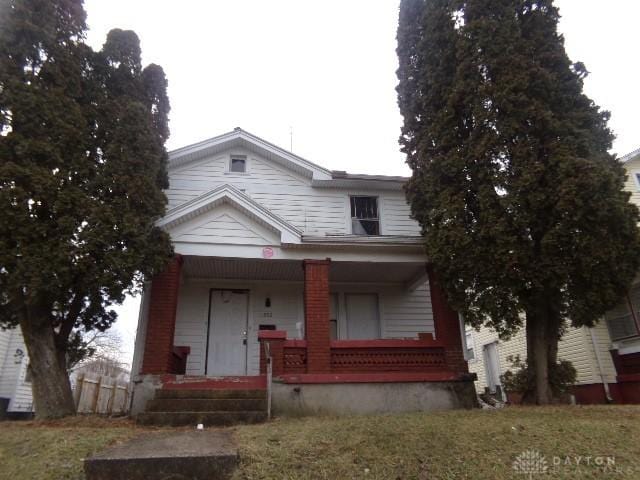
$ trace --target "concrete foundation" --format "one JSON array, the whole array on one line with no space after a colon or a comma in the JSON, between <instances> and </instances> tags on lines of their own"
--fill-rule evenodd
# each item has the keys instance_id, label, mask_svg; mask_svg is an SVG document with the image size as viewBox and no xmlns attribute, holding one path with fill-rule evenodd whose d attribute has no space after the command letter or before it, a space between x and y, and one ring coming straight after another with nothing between
<instances>
[{"instance_id":1,"label":"concrete foundation","mask_svg":"<svg viewBox=\"0 0 640 480\"><path fill-rule=\"evenodd\" d=\"M366 414L419 411L430 411L478 407L474 380L456 381L386 382L294 383L284 383L274 380L272 391L272 411L274 415L295 416L321 414ZM156 375L140 375L134 382L131 410L131 415L136 416L147 408L147 402L154 399L156 390L163 386L162 376Z\"/></svg>"},{"instance_id":2,"label":"concrete foundation","mask_svg":"<svg viewBox=\"0 0 640 480\"><path fill-rule=\"evenodd\" d=\"M130 415L135 416L139 413L144 412L146 407L147 401L154 399L156 390L162 387L162 382L160 376L156 375L141 375L133 379L133 387L131 403Z\"/></svg>"},{"instance_id":3,"label":"concrete foundation","mask_svg":"<svg viewBox=\"0 0 640 480\"><path fill-rule=\"evenodd\" d=\"M272 410L275 415L294 416L321 414L366 414L419 411L431 411L464 408L468 409L477 407L477 398L473 381L453 381L447 382L359 383L309 384L287 384L274 382L272 390Z\"/></svg>"}]
</instances>

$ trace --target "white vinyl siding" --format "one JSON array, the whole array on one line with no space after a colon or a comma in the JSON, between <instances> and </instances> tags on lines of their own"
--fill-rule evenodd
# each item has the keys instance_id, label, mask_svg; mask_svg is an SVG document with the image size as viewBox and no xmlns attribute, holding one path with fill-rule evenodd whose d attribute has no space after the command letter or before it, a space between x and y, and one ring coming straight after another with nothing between
<instances>
[{"instance_id":1,"label":"white vinyl siding","mask_svg":"<svg viewBox=\"0 0 640 480\"><path fill-rule=\"evenodd\" d=\"M488 328L482 328L480 331L470 330L475 348L475 360L469 362L469 370L478 375L477 388L477 392L483 392L488 385L486 375L486 370L484 362L483 347L498 340L497 334L492 330ZM526 343L523 328L508 341L498 341L497 349L499 360L499 374L504 374L507 370L511 369L511 364L506 360L510 356L520 355L523 361L526 357Z\"/></svg>"},{"instance_id":2,"label":"white vinyl siding","mask_svg":"<svg viewBox=\"0 0 640 480\"><path fill-rule=\"evenodd\" d=\"M174 241L193 242L210 244L221 243L244 245L272 245L279 241L275 233L261 226L238 211L228 206L220 206L215 209L186 222L174 229L172 233Z\"/></svg>"},{"instance_id":3,"label":"white vinyl siding","mask_svg":"<svg viewBox=\"0 0 640 480\"><path fill-rule=\"evenodd\" d=\"M638 183L636 175L640 173L640 154L632 160L627 161L624 166L627 173L627 179L625 185L625 190L631 193L630 201L640 207L640 184Z\"/></svg>"},{"instance_id":4,"label":"white vinyl siding","mask_svg":"<svg viewBox=\"0 0 640 480\"><path fill-rule=\"evenodd\" d=\"M208 310L209 306L209 289L216 288L249 289L250 298L248 341L248 374L253 375L259 372L259 344L257 338L259 325L275 325L276 329L286 331L289 339L304 338L303 282L232 281L195 279L187 280L181 285L178 304L174 345L189 346L191 351L187 361L187 375L203 375L205 358ZM410 293L400 285L364 285L343 283L332 287L332 291L337 293L343 300L346 293L376 293L379 299L380 325L383 338L416 338L419 332L433 332L433 318L427 284ZM344 305L342 301L338 316L343 315ZM343 329L344 322L339 317L339 328ZM271 307L266 306L266 298L270 299Z\"/></svg>"},{"instance_id":5,"label":"white vinyl siding","mask_svg":"<svg viewBox=\"0 0 640 480\"><path fill-rule=\"evenodd\" d=\"M399 235L416 236L420 235L420 228L417 222L410 217L410 209L403 192L385 192L382 198L382 208L384 235Z\"/></svg>"},{"instance_id":6,"label":"white vinyl siding","mask_svg":"<svg viewBox=\"0 0 640 480\"><path fill-rule=\"evenodd\" d=\"M590 353L589 358L592 366L593 378L592 383L600 383L601 381L597 360L591 337L591 331L593 331L593 335L595 339L595 343L602 368L602 372L607 382L616 383L616 370L610 352L612 348L612 344L607 327L603 319L591 329L584 328L583 330L587 349ZM569 354L566 359L570 359ZM583 383L588 383L586 379Z\"/></svg>"},{"instance_id":7,"label":"white vinyl siding","mask_svg":"<svg viewBox=\"0 0 640 480\"><path fill-rule=\"evenodd\" d=\"M378 198L381 235L420 235L419 224L409 217L410 210L402 191L375 191L371 190L355 191L344 188L312 188L310 179L303 177L249 151L240 151L236 149L171 170L169 174L170 187L165 191L169 201L168 208L172 208L195 198L223 184L230 184L243 191L253 199L306 234L351 234L351 225L349 195L374 196ZM248 168L247 173L235 173L227 171L232 154L246 155Z\"/></svg>"},{"instance_id":8,"label":"white vinyl siding","mask_svg":"<svg viewBox=\"0 0 640 480\"><path fill-rule=\"evenodd\" d=\"M7 330L0 330L0 375L3 371L4 367L7 353L9 346L11 331Z\"/></svg>"},{"instance_id":9,"label":"white vinyl siding","mask_svg":"<svg viewBox=\"0 0 640 480\"><path fill-rule=\"evenodd\" d=\"M278 191L256 188L247 192L252 198L275 214L305 233L346 233L345 224L345 218L347 218L347 212L344 201L346 194L332 190L326 189L316 192L309 187L301 188L293 188L278 192Z\"/></svg>"},{"instance_id":10,"label":"white vinyl siding","mask_svg":"<svg viewBox=\"0 0 640 480\"><path fill-rule=\"evenodd\" d=\"M382 327L384 338L416 338L419 333L435 332L428 282L411 292L402 287L389 287L381 291L381 316L383 320Z\"/></svg>"},{"instance_id":11,"label":"white vinyl siding","mask_svg":"<svg viewBox=\"0 0 640 480\"><path fill-rule=\"evenodd\" d=\"M31 383L25 382L26 370L28 363L28 356L20 330L17 328L12 330L0 331L0 337L4 337L3 343L6 345L3 357L2 368L0 371L0 397L11 399L7 411L14 412L28 412L32 411L32 398ZM25 354L20 358L16 357L15 353L18 348Z\"/></svg>"},{"instance_id":12,"label":"white vinyl siding","mask_svg":"<svg viewBox=\"0 0 640 480\"><path fill-rule=\"evenodd\" d=\"M558 357L562 360L569 360L577 370L577 384L601 383L597 361L592 342L590 330L586 328L569 328L559 344ZM470 330L475 345L477 349L476 360L469 363L469 370L478 374L478 390L482 391L487 385L485 375L484 359L479 353L484 345L498 340L497 334L489 328L483 327L480 331ZM615 368L609 352L611 344L606 325L601 321L593 329L604 375L607 381L612 383L616 381ZM498 346L501 374L512 368L507 359L510 355L520 355L521 360L526 360L526 345L525 326L507 341L500 340Z\"/></svg>"},{"instance_id":13,"label":"white vinyl siding","mask_svg":"<svg viewBox=\"0 0 640 480\"><path fill-rule=\"evenodd\" d=\"M176 323L174 341L174 346L188 346L191 350L187 358L186 375L204 375L206 356L206 340L207 332L210 288L206 285L197 283L189 283L185 282L180 287L176 316Z\"/></svg>"}]
</instances>

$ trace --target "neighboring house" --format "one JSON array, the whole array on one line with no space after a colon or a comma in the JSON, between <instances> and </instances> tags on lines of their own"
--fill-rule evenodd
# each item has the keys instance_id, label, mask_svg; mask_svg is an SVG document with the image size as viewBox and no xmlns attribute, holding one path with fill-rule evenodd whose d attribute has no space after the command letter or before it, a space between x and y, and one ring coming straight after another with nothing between
<instances>
[{"instance_id":1,"label":"neighboring house","mask_svg":"<svg viewBox=\"0 0 640 480\"><path fill-rule=\"evenodd\" d=\"M13 418L28 417L32 415L33 407L31 384L27 370L28 364L28 355L21 332L19 328L4 330L0 329L0 418L6 417Z\"/></svg>"},{"instance_id":2,"label":"neighboring house","mask_svg":"<svg viewBox=\"0 0 640 480\"><path fill-rule=\"evenodd\" d=\"M640 403L640 275L634 282L628 295L593 328L570 328L560 342L558 354L559 358L571 361L578 372L574 394L578 403L603 403L612 401L618 403ZM512 367L506 358L519 355L522 360L526 359L526 343L524 331L520 331L508 341L499 341L496 332L484 327L479 331L466 327L467 358L469 362L469 369L478 375L477 390L495 392L500 385L500 375ZM640 149L621 158L628 175L625 189L632 193L631 201L640 207Z\"/></svg>"},{"instance_id":3,"label":"neighboring house","mask_svg":"<svg viewBox=\"0 0 640 480\"><path fill-rule=\"evenodd\" d=\"M215 388L213 377L223 377L220 386L235 381L255 385L265 385L266 344L273 359L273 410L353 412L442 408L473 405L475 395L464 357L458 315L447 306L443 294L428 267L418 224L412 219L403 190L404 177L357 175L327 170L238 128L231 132L169 153L169 210L157 223L169 233L177 255L166 270L146 285L141 307L132 372L134 387L133 413L142 411L156 389L188 385Z\"/></svg>"}]
</instances>

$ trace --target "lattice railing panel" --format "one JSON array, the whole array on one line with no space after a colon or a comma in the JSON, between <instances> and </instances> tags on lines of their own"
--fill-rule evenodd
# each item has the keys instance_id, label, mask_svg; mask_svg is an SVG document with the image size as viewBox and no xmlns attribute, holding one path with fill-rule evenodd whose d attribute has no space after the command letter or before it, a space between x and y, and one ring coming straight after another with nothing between
<instances>
[{"instance_id":1,"label":"lattice railing panel","mask_svg":"<svg viewBox=\"0 0 640 480\"><path fill-rule=\"evenodd\" d=\"M441 370L446 368L445 348L389 348L381 349L375 348L369 349L365 348L349 349L331 349L331 370L338 372L373 372L396 371L410 371L415 372Z\"/></svg>"},{"instance_id":2,"label":"lattice railing panel","mask_svg":"<svg viewBox=\"0 0 640 480\"><path fill-rule=\"evenodd\" d=\"M306 348L302 347L284 347L284 373L305 373L306 371L307 357Z\"/></svg>"}]
</instances>

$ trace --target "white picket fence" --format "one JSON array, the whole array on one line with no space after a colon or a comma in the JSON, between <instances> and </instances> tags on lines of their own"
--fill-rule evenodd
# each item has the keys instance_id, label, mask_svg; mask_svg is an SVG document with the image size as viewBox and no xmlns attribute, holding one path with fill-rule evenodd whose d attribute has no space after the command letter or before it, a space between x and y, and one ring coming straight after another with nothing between
<instances>
[{"instance_id":1,"label":"white picket fence","mask_svg":"<svg viewBox=\"0 0 640 480\"><path fill-rule=\"evenodd\" d=\"M109 415L124 414L128 412L130 403L131 391L130 384L118 381L110 377L89 373L80 373L77 378L74 389L74 397L77 413L89 413Z\"/></svg>"}]
</instances>

